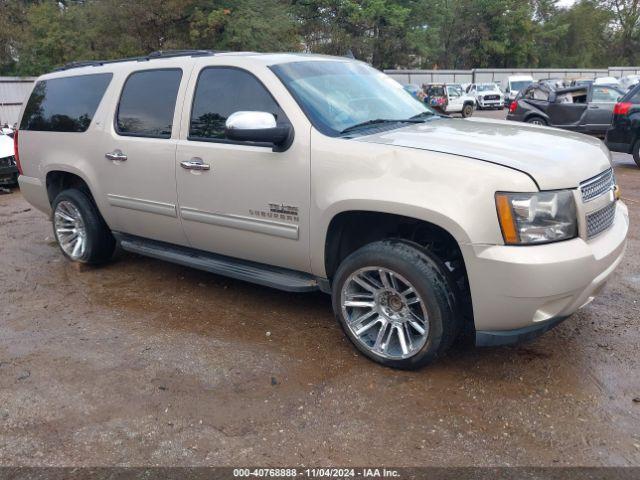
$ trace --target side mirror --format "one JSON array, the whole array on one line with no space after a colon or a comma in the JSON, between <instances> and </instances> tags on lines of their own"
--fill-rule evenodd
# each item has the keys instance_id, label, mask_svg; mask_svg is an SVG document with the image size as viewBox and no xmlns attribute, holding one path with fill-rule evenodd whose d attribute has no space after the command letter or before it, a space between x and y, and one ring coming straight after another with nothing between
<instances>
[{"instance_id":1,"label":"side mirror","mask_svg":"<svg viewBox=\"0 0 640 480\"><path fill-rule=\"evenodd\" d=\"M281 147L290 142L292 134L292 128L289 126L277 126L276 117L272 114L267 112L253 111L240 111L232 114L228 117L225 123L225 135L228 139L236 141L244 141L262 143L269 143Z\"/></svg>"}]
</instances>

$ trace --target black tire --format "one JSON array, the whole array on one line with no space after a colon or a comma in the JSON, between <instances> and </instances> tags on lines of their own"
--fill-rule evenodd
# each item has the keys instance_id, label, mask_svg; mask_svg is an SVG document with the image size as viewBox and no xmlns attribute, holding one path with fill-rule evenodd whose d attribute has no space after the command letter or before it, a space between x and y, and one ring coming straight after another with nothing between
<instances>
[{"instance_id":1,"label":"black tire","mask_svg":"<svg viewBox=\"0 0 640 480\"><path fill-rule=\"evenodd\" d=\"M467 118L473 115L474 108L472 104L465 104L463 107L461 114L463 118Z\"/></svg>"},{"instance_id":2,"label":"black tire","mask_svg":"<svg viewBox=\"0 0 640 480\"><path fill-rule=\"evenodd\" d=\"M366 245L348 256L340 265L333 279L332 286L332 300L334 312L344 332L356 348L368 358L387 367L410 370L416 369L424 366L440 357L451 345L458 333L460 324L457 312L455 293L456 289L445 266L439 258L414 244L400 240L386 240ZM401 275L410 282L424 302L428 312L429 329L425 344L409 358L391 359L379 355L363 344L350 329L344 316L341 301L342 291L350 276L355 272L366 267L385 268Z\"/></svg>"},{"instance_id":3,"label":"black tire","mask_svg":"<svg viewBox=\"0 0 640 480\"><path fill-rule=\"evenodd\" d=\"M543 118L539 116L535 115L530 117L526 120L526 123L538 125L547 126L548 122Z\"/></svg>"},{"instance_id":4,"label":"black tire","mask_svg":"<svg viewBox=\"0 0 640 480\"><path fill-rule=\"evenodd\" d=\"M638 139L635 143L633 147L632 152L633 158L638 167L640 167L640 139Z\"/></svg>"},{"instance_id":5,"label":"black tire","mask_svg":"<svg viewBox=\"0 0 640 480\"><path fill-rule=\"evenodd\" d=\"M57 195L52 204L53 211L52 218L54 225L54 235L63 254L70 260L88 264L100 264L106 262L112 258L116 244L115 240L110 230L90 197L85 193L77 189L69 189L63 191ZM71 258L62 248L57 234L53 217L58 206L63 201L70 202L78 209L84 223L86 235L86 246L84 254L79 258L75 259Z\"/></svg>"}]
</instances>

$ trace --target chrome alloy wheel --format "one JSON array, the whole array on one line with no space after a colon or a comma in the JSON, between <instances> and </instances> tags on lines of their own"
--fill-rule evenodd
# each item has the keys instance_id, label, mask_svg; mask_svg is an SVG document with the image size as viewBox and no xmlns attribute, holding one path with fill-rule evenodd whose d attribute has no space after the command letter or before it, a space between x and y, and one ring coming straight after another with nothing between
<instances>
[{"instance_id":1,"label":"chrome alloy wheel","mask_svg":"<svg viewBox=\"0 0 640 480\"><path fill-rule=\"evenodd\" d=\"M356 271L345 281L341 294L341 302L342 314L349 329L361 345L378 356L389 359L404 359L414 356L425 344L429 335L429 323L426 305L412 284L399 274L386 268L376 267L366 267Z\"/></svg>"},{"instance_id":2,"label":"chrome alloy wheel","mask_svg":"<svg viewBox=\"0 0 640 480\"><path fill-rule=\"evenodd\" d=\"M58 242L64 252L73 260L78 260L83 256L86 250L87 236L84 222L81 214L77 207L70 201L64 200L57 204L54 214L54 228Z\"/></svg>"}]
</instances>

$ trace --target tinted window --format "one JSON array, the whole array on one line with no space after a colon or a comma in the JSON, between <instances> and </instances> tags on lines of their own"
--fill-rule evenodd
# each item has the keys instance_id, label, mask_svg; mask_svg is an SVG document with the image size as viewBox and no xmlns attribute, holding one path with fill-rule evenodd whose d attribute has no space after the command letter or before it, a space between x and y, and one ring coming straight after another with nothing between
<instances>
[{"instance_id":1,"label":"tinted window","mask_svg":"<svg viewBox=\"0 0 640 480\"><path fill-rule=\"evenodd\" d=\"M226 119L233 113L240 111L261 111L275 114L278 124L287 124L288 120L281 109L267 90L252 74L238 69L228 68L207 68L202 71L198 80L192 108L189 136L192 139L225 139L224 131Z\"/></svg>"},{"instance_id":2,"label":"tinted window","mask_svg":"<svg viewBox=\"0 0 640 480\"><path fill-rule=\"evenodd\" d=\"M113 74L99 74L60 78L38 81L35 85L24 111L20 126L20 130L52 131L63 132L83 132L87 130L110 81Z\"/></svg>"},{"instance_id":3,"label":"tinted window","mask_svg":"<svg viewBox=\"0 0 640 480\"><path fill-rule=\"evenodd\" d=\"M130 75L125 83L121 96L118 108L116 123L118 133L125 135L161 138L170 138L177 95L182 75L182 71L178 69L166 69L164 70L153 70L136 72Z\"/></svg>"}]
</instances>

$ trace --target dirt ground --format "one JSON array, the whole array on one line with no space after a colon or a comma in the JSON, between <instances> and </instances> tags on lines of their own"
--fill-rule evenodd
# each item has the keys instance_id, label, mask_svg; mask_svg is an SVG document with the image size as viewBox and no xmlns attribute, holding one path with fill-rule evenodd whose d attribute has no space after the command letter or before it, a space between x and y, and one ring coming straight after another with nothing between
<instances>
[{"instance_id":1,"label":"dirt ground","mask_svg":"<svg viewBox=\"0 0 640 480\"><path fill-rule=\"evenodd\" d=\"M102 268L79 268L64 260L53 240L50 222L26 203L19 192L0 196L0 465L213 465L308 466L331 465L378 466L477 465L640 465L640 233L640 172L629 155L616 155L616 173L631 214L632 227L626 257L600 298L552 331L525 346L479 349L457 346L443 360L418 372L401 372L380 367L355 353L335 322L327 295L284 293L129 254Z\"/></svg>"}]
</instances>

